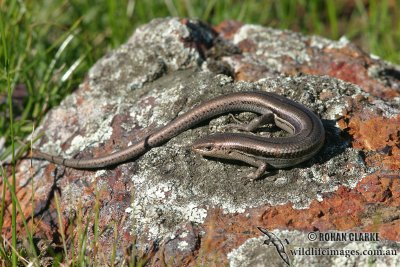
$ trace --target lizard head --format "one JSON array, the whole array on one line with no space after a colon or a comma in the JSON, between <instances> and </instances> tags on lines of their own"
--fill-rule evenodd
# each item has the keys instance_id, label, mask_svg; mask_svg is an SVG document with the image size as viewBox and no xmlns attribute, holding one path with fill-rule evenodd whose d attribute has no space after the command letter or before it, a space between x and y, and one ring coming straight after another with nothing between
<instances>
[{"instance_id":1,"label":"lizard head","mask_svg":"<svg viewBox=\"0 0 400 267\"><path fill-rule=\"evenodd\" d=\"M205 137L206 138L199 139L194 142L192 146L192 151L193 151L203 156L206 156L215 157L215 155L218 151L218 146L211 138Z\"/></svg>"},{"instance_id":2,"label":"lizard head","mask_svg":"<svg viewBox=\"0 0 400 267\"><path fill-rule=\"evenodd\" d=\"M214 134L216 135L207 136L203 138L197 140L193 143L192 147L192 151L193 151L203 156L217 158L225 158L226 160L228 154L227 147L223 139L221 139L219 134Z\"/></svg>"}]
</instances>

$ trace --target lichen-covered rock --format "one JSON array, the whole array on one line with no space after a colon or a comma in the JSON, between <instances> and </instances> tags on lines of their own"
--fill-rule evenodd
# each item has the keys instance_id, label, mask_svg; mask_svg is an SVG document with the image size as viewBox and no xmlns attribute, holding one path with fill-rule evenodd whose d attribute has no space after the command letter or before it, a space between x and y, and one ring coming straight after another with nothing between
<instances>
[{"instance_id":1,"label":"lichen-covered rock","mask_svg":"<svg viewBox=\"0 0 400 267\"><path fill-rule=\"evenodd\" d=\"M59 226L53 196L59 194L64 230L71 238L77 234L76 220L81 215L89 226L88 242L94 239L93 227L97 204L99 202L99 248L89 254L110 259L114 246L116 250L116 262L120 263L133 246L154 265L216 265L229 263L233 266L255 266L267 258L279 263L281 258L265 246L257 225L269 229L286 229L282 233L299 244L316 245L304 239L308 231L353 231L378 232L384 249L398 249L392 241L400 241L399 197L400 139L400 69L363 52L344 40L338 42L257 26L226 22L213 29L202 22L171 18L155 20L137 30L126 44L105 56L92 67L84 83L57 108L50 111L37 130L45 135L34 145L43 151L68 157L89 158L111 153L127 146L205 100L232 92L258 90L274 92L304 104L321 117L326 131L326 144L314 158L296 167L269 172L264 179L251 183L244 183L242 178L254 167L203 158L189 150L193 141L202 136L225 130L223 126L231 122L229 116L223 116L185 132L140 157L114 167L95 171L77 170L40 161L22 160L18 166L18 194L26 215L35 214L36 236L59 243ZM372 245L368 243L335 243L336 249L369 249ZM315 257L300 257L289 255L294 263L315 264ZM399 260L390 255L378 258L380 262L393 263ZM331 264L344 263L340 255L325 260ZM31 202L31 181L35 188L34 207ZM248 119L251 114L240 114L240 119ZM361 256L346 262L366 259ZM4 230L11 226L6 220Z\"/></svg>"}]
</instances>

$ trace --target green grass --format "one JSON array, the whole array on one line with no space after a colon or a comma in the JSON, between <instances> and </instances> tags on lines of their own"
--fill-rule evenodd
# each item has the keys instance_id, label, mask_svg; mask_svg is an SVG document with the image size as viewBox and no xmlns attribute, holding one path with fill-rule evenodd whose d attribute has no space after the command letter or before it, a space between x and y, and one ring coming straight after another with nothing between
<instances>
[{"instance_id":1,"label":"green grass","mask_svg":"<svg viewBox=\"0 0 400 267\"><path fill-rule=\"evenodd\" d=\"M49 109L56 106L82 82L89 68L104 54L127 40L137 26L148 22L155 17L176 16L198 18L215 25L227 19L231 19L278 28L290 29L308 34L317 34L333 39L337 39L344 35L368 51L396 64L400 62L400 0L345 1L295 0L248 1L230 0L157 0L150 1L144 0L104 1L58 0L0 0L0 137L5 139L5 150L0 149L0 160L14 153L19 144L32 130L33 124L37 125ZM16 246L16 231L15 220L19 205L14 189L15 181L14 170L11 169L11 184L2 183L2 192L0 216L0 227L2 227L5 207L4 197L7 189L12 196L13 237L10 244ZM8 264L16 265L20 260L16 252L5 248L0 236L0 256ZM13 96L14 88L23 88L27 95L20 102ZM63 258L74 256L73 260L81 260L87 264L85 255L64 252ZM82 235L79 245L85 247L87 226L80 225ZM6 175L2 170L1 175L4 181ZM71 249L65 246L64 251Z\"/></svg>"}]
</instances>

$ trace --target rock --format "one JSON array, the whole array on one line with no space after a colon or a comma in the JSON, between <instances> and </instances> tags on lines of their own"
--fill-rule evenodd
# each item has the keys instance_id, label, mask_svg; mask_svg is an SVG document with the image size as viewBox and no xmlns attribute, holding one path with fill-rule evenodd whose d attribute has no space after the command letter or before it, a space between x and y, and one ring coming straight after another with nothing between
<instances>
[{"instance_id":1,"label":"rock","mask_svg":"<svg viewBox=\"0 0 400 267\"><path fill-rule=\"evenodd\" d=\"M269 172L264 180L244 184L242 177L254 169L242 164L206 159L190 151L190 145L199 137L224 130L223 125L230 122L229 116L223 116L181 134L162 145L129 162L110 168L92 171L67 168L36 159L30 169L30 160L23 160L17 165L18 195L25 215L36 228L35 236L60 244L60 229L78 245L76 224L81 218L88 227L88 244L94 240L93 229L96 213L99 217L98 248L88 245L88 256L109 259L116 248L115 263L121 263L134 248L136 255L155 265L216 265L229 263L235 266L250 266L256 256L264 260L268 254L278 263L282 259L265 246L257 225L269 229L286 229L279 235L302 238L310 231L352 231L377 232L386 249L396 249L395 241L400 241L399 193L400 93L399 67L367 54L344 39L337 42L314 36L227 21L214 28L198 21L170 18L155 20L137 29L126 44L106 55L94 65L79 88L56 108L49 112L37 131L45 134L34 146L42 151L67 157L92 158L117 151L142 138L148 133L205 100L231 92L258 90L275 92L302 103L321 117L327 133L327 141L320 153L309 161L292 168ZM372 245L361 243L335 243L336 249L369 249ZM59 225L54 198L59 194L63 225ZM300 258L290 255L292 261L315 263L313 257ZM3 234L9 237L10 219L6 217ZM393 263L397 260L391 255L380 257L380 261ZM35 188L34 203L32 207L31 181ZM338 263L341 257L331 257L330 262ZM242 114L241 119L249 118L250 114ZM34 212L34 224L29 216Z\"/></svg>"}]
</instances>

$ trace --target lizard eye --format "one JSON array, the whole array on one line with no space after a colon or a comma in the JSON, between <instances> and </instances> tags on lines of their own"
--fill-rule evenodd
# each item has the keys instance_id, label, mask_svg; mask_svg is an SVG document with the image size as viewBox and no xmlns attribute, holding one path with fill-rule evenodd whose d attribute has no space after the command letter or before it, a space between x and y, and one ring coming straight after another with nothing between
<instances>
[{"instance_id":1,"label":"lizard eye","mask_svg":"<svg viewBox=\"0 0 400 267\"><path fill-rule=\"evenodd\" d=\"M208 146L204 146L203 149L206 151L210 151L214 148L213 147L212 145L206 145Z\"/></svg>"},{"instance_id":2,"label":"lizard eye","mask_svg":"<svg viewBox=\"0 0 400 267\"><path fill-rule=\"evenodd\" d=\"M207 155L212 152L213 152L215 148L215 144L214 144L211 142L201 142L193 144L192 149L196 152L204 155L207 154Z\"/></svg>"}]
</instances>

